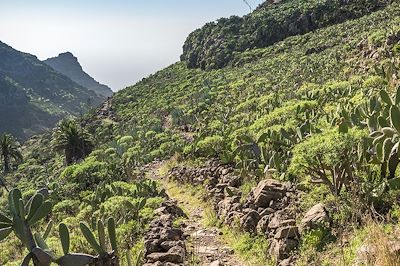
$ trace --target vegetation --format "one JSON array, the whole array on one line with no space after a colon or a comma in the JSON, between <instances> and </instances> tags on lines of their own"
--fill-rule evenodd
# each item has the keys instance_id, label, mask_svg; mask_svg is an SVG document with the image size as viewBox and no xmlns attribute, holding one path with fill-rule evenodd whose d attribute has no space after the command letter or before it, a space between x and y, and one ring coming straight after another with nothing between
<instances>
[{"instance_id":1,"label":"vegetation","mask_svg":"<svg viewBox=\"0 0 400 266\"><path fill-rule=\"evenodd\" d=\"M65 156L65 160L67 165L71 165L72 163L77 162L85 158L93 149L92 144L90 140L90 136L84 128L79 127L75 121L71 120L62 120L58 125L56 129L53 134L54 143L53 147L57 150L63 152Z\"/></svg>"},{"instance_id":2,"label":"vegetation","mask_svg":"<svg viewBox=\"0 0 400 266\"><path fill-rule=\"evenodd\" d=\"M184 50L181 60L187 63L188 68L198 67L202 69L211 69L220 68L228 65L236 53L246 51L247 49L262 48L275 43L291 36L305 33L334 24L340 23L350 19L357 18L383 7L391 2L386 0L360 0L344 1L338 0L330 1L326 0L322 1L313 0L291 1L286 0L278 5L271 4L269 0L264 3L251 14L242 18L241 17L233 16L228 19L224 18L220 19L216 22L212 22L190 34L184 45Z\"/></svg>"},{"instance_id":3,"label":"vegetation","mask_svg":"<svg viewBox=\"0 0 400 266\"><path fill-rule=\"evenodd\" d=\"M300 243L299 265L327 265L331 262L347 265L355 262L355 250L365 243L370 244L368 231L389 238L400 221L398 213L400 186L399 176L400 108L399 69L400 57L400 1L288 1L276 5L264 4L251 14L243 18L224 19L208 25L192 34L185 45L183 60L114 95L111 101L113 116L106 118L89 113L79 119L62 121L52 134L46 133L28 140L22 147L23 161L14 171L5 176L5 181L13 187L9 199L4 192L0 198L0 237L0 264L16 265L24 260L23 251L27 246L27 260L60 262L60 258L71 257L72 252L84 253L83 258L100 260L116 256L121 265L126 265L131 254L137 258L142 245L141 238L164 194L156 183L143 177L142 167L149 163L172 158L170 165L197 165L213 157L234 166L246 181L241 190L246 193L260 180L267 177L293 182L302 192L298 211L305 212L317 203L325 203L332 217L330 232L321 229L309 232ZM236 249L247 259L257 253L256 263L269 262L260 251L268 245L264 239L227 230L226 234L237 241ZM30 214L34 199L47 207L32 221ZM46 224L59 224L59 232L55 233ZM385 266L396 263L379 255ZM111 231L107 240L104 228L109 222ZM305 26L304 28L292 28L293 24ZM27 230L22 232L15 221Z\"/></svg>"},{"instance_id":4,"label":"vegetation","mask_svg":"<svg viewBox=\"0 0 400 266\"><path fill-rule=\"evenodd\" d=\"M74 82L70 79L39 60L36 56L18 51L0 41L0 110L2 114L0 117L0 132L10 133L20 140L25 140L33 135L41 133L46 129L52 128L61 118L71 115L77 115L91 107L98 105L107 97L100 96L89 89L81 86Z\"/></svg>"},{"instance_id":5,"label":"vegetation","mask_svg":"<svg viewBox=\"0 0 400 266\"><path fill-rule=\"evenodd\" d=\"M2 159L4 172L7 173L11 170L11 162L12 160L18 163L22 161L22 155L19 149L18 144L14 137L8 134L4 134L0 135L0 154L1 154L0 158Z\"/></svg>"}]
</instances>

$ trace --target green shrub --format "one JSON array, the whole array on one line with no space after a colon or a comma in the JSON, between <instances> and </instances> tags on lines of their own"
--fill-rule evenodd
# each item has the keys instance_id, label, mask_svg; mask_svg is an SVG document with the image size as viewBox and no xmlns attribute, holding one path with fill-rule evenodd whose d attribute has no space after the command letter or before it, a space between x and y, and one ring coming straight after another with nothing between
<instances>
[{"instance_id":1,"label":"green shrub","mask_svg":"<svg viewBox=\"0 0 400 266\"><path fill-rule=\"evenodd\" d=\"M107 164L103 162L98 161L93 157L89 157L82 162L68 167L61 173L60 178L68 182L74 183L79 185L79 190L85 190L93 188L101 182L105 181L110 179L107 169Z\"/></svg>"},{"instance_id":2,"label":"green shrub","mask_svg":"<svg viewBox=\"0 0 400 266\"><path fill-rule=\"evenodd\" d=\"M289 172L302 178L310 176L312 183L323 184L327 186L334 195L339 195L344 186L351 191L351 183L355 180L356 164L358 160L358 156L357 152L358 144L366 134L364 131L356 130L352 130L345 134L339 133L337 128L320 134L315 134L305 141L294 147L293 154L293 158L289 168Z\"/></svg>"},{"instance_id":3,"label":"green shrub","mask_svg":"<svg viewBox=\"0 0 400 266\"><path fill-rule=\"evenodd\" d=\"M216 135L218 136L209 136L202 140L197 143L197 152L203 156L208 157L215 157L223 150L225 143L224 138L220 136Z\"/></svg>"}]
</instances>

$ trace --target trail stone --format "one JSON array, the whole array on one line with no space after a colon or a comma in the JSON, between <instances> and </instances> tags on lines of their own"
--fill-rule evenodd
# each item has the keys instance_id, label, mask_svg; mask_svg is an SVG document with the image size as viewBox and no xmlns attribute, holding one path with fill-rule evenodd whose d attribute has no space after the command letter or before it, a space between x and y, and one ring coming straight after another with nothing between
<instances>
[{"instance_id":1,"label":"trail stone","mask_svg":"<svg viewBox=\"0 0 400 266\"><path fill-rule=\"evenodd\" d=\"M161 230L160 235L160 239L161 241L176 240L174 241L180 240L181 237L183 233L182 230L178 229L170 228L165 228Z\"/></svg>"},{"instance_id":2,"label":"trail stone","mask_svg":"<svg viewBox=\"0 0 400 266\"><path fill-rule=\"evenodd\" d=\"M184 242L180 240L178 241L165 241L160 244L160 246L164 251L168 251L172 248L176 246L183 247L185 246Z\"/></svg>"},{"instance_id":3,"label":"trail stone","mask_svg":"<svg viewBox=\"0 0 400 266\"><path fill-rule=\"evenodd\" d=\"M183 257L179 254L173 253L169 253L169 252L167 253L154 253L150 254L147 256L147 260L151 262L158 262L156 261L165 262L182 263L183 261Z\"/></svg>"},{"instance_id":4,"label":"trail stone","mask_svg":"<svg viewBox=\"0 0 400 266\"><path fill-rule=\"evenodd\" d=\"M275 239L295 238L297 238L299 235L298 227L294 226L285 226L287 227L282 227L278 229L275 235Z\"/></svg>"},{"instance_id":5,"label":"trail stone","mask_svg":"<svg viewBox=\"0 0 400 266\"><path fill-rule=\"evenodd\" d=\"M274 239L271 244L270 250L270 254L279 260L283 260L289 258L291 251L292 251L298 246L298 242L296 240L290 239Z\"/></svg>"},{"instance_id":6,"label":"trail stone","mask_svg":"<svg viewBox=\"0 0 400 266\"><path fill-rule=\"evenodd\" d=\"M254 232L257 226L257 224L260 218L258 213L255 211L253 210L251 211L241 218L240 223L242 229L247 232Z\"/></svg>"},{"instance_id":7,"label":"trail stone","mask_svg":"<svg viewBox=\"0 0 400 266\"><path fill-rule=\"evenodd\" d=\"M330 219L329 218L328 214L323 204L320 203L312 207L305 215L300 224L300 232L303 232L309 229L315 229L328 223Z\"/></svg>"},{"instance_id":8,"label":"trail stone","mask_svg":"<svg viewBox=\"0 0 400 266\"><path fill-rule=\"evenodd\" d=\"M212 262L208 265L211 266L223 266L223 263L218 260Z\"/></svg>"}]
</instances>

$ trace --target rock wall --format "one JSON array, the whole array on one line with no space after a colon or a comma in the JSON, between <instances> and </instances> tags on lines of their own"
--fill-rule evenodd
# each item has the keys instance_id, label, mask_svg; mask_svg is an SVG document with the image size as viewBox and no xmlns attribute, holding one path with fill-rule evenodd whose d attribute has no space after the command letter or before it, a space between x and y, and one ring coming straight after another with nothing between
<instances>
[{"instance_id":1,"label":"rock wall","mask_svg":"<svg viewBox=\"0 0 400 266\"><path fill-rule=\"evenodd\" d=\"M150 224L149 229L144 238L145 250L145 262L144 266L171 266L184 265L186 254L186 249L182 230L173 226L173 221L178 218L186 216L182 210L178 207L176 202L172 200L167 200L162 203L161 207L155 211L157 217Z\"/></svg>"},{"instance_id":2,"label":"rock wall","mask_svg":"<svg viewBox=\"0 0 400 266\"><path fill-rule=\"evenodd\" d=\"M235 227L240 227L243 231L255 234L264 235L269 240L270 244L269 254L277 259L279 265L293 265L296 258L295 251L299 244L300 236L300 232L305 232L309 228L313 229L318 225L329 220L328 215L323 205L320 204L314 207L303 217L298 207L300 198L303 192L299 191L293 184L270 179L262 180L244 199L240 187L242 183L242 178L234 173L234 168L230 166L222 165L215 161L209 161L207 165L201 168L172 168L168 175L169 178L180 183L186 183L194 185L204 185L207 194L207 200L211 201L214 209L218 216L225 224Z\"/></svg>"}]
</instances>

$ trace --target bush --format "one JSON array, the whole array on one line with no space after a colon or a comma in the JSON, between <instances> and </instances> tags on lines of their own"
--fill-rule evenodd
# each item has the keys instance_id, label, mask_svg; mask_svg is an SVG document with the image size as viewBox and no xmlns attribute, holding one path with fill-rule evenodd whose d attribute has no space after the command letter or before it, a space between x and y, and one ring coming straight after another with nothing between
<instances>
[{"instance_id":1,"label":"bush","mask_svg":"<svg viewBox=\"0 0 400 266\"><path fill-rule=\"evenodd\" d=\"M61 179L65 179L66 182L70 182L78 184L81 191L86 190L93 188L101 182L109 179L107 168L107 163L97 161L94 157L90 157L80 163L68 167L63 171L61 175Z\"/></svg>"},{"instance_id":2,"label":"bush","mask_svg":"<svg viewBox=\"0 0 400 266\"><path fill-rule=\"evenodd\" d=\"M215 157L223 150L225 142L223 137L216 135L218 136L211 136L207 137L203 140L199 141L197 144L197 152L201 155L205 157Z\"/></svg>"},{"instance_id":3,"label":"bush","mask_svg":"<svg viewBox=\"0 0 400 266\"><path fill-rule=\"evenodd\" d=\"M311 176L311 183L323 184L329 187L330 191L335 195L339 195L344 185L349 190L351 190L351 184L356 181L355 171L358 158L357 153L357 147L362 138L367 133L359 130L350 130L349 133L343 134L334 129L321 134L314 135L305 141L297 145L293 151L293 158L289 170L289 172L300 177Z\"/></svg>"}]
</instances>

